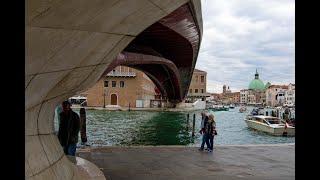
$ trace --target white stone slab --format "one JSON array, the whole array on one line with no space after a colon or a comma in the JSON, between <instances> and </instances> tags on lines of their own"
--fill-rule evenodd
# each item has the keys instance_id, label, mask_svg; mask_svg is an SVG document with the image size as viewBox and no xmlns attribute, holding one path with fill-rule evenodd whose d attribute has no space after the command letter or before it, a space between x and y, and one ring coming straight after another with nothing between
<instances>
[{"instance_id":1,"label":"white stone slab","mask_svg":"<svg viewBox=\"0 0 320 180\"><path fill-rule=\"evenodd\" d=\"M26 110L32 107L41 103L45 98L49 92L56 84L60 82L65 75L69 72L71 72L71 70L67 70L69 71L63 71L50 73L40 74L35 76L32 81L26 89L25 92L25 108Z\"/></svg>"},{"instance_id":2,"label":"white stone slab","mask_svg":"<svg viewBox=\"0 0 320 180\"><path fill-rule=\"evenodd\" d=\"M25 112L25 135L34 135L38 134L37 128L38 128L37 120L40 110L41 104L38 105L30 109Z\"/></svg>"},{"instance_id":3,"label":"white stone slab","mask_svg":"<svg viewBox=\"0 0 320 180\"><path fill-rule=\"evenodd\" d=\"M26 48L25 57L26 61L25 62L25 70L27 75L35 74L40 73L45 66L52 61L52 58L64 49L71 38L75 35L75 31L72 30L58 29L43 28L27 27L25 35L26 36L25 41Z\"/></svg>"},{"instance_id":4,"label":"white stone slab","mask_svg":"<svg viewBox=\"0 0 320 180\"><path fill-rule=\"evenodd\" d=\"M41 144L38 136L26 136L25 139L25 148L26 146L25 153L25 163L29 165L30 171L32 174L36 174L43 170L44 169L49 166L49 163L45 153Z\"/></svg>"},{"instance_id":5,"label":"white stone slab","mask_svg":"<svg viewBox=\"0 0 320 180\"><path fill-rule=\"evenodd\" d=\"M162 9L168 14L169 14L178 8L190 1L191 0L149 0L151 1L161 8Z\"/></svg>"},{"instance_id":6,"label":"white stone slab","mask_svg":"<svg viewBox=\"0 0 320 180\"><path fill-rule=\"evenodd\" d=\"M48 135L41 135L39 136L43 146L44 150L46 153L49 160L50 165L51 164L55 163L58 159L62 157L64 154L61 144L60 144L58 139L56 135L55 134L52 134Z\"/></svg>"},{"instance_id":7,"label":"white stone slab","mask_svg":"<svg viewBox=\"0 0 320 180\"><path fill-rule=\"evenodd\" d=\"M112 6L106 7L95 17L88 23L80 27L82 29L86 29L92 31L104 32L108 32L132 35L136 36L146 28L152 24L166 15L164 12L148 0L121 0L116 3Z\"/></svg>"},{"instance_id":8,"label":"white stone slab","mask_svg":"<svg viewBox=\"0 0 320 180\"><path fill-rule=\"evenodd\" d=\"M69 180L73 178L74 174L77 174L75 165L74 165L68 160L66 156L65 156L57 162L52 166L51 167L52 170L56 176L56 179L58 179L65 180L63 179Z\"/></svg>"},{"instance_id":9,"label":"white stone slab","mask_svg":"<svg viewBox=\"0 0 320 180\"><path fill-rule=\"evenodd\" d=\"M70 92L81 84L90 74L95 68L95 66L89 66L91 67L86 67L74 69L69 73L59 82L53 87L52 87L50 91L45 99L50 99L54 97L57 97Z\"/></svg>"}]
</instances>

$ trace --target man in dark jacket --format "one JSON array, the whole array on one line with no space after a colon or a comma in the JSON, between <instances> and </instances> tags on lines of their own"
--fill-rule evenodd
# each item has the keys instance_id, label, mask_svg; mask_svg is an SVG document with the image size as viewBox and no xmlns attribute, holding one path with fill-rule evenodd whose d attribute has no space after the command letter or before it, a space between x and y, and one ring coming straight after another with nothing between
<instances>
[{"instance_id":1,"label":"man in dark jacket","mask_svg":"<svg viewBox=\"0 0 320 180\"><path fill-rule=\"evenodd\" d=\"M63 148L65 154L68 155L75 156L76 149L76 145L78 141L78 137L80 126L80 120L78 114L73 111L70 107L71 105L68 101L64 101L62 104L63 111L59 114L60 118L58 137L58 138Z\"/></svg>"}]
</instances>

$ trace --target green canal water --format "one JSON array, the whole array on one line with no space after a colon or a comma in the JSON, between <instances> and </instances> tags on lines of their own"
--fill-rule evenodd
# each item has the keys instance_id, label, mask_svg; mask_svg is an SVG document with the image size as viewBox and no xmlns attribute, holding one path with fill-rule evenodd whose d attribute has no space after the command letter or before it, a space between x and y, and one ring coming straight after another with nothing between
<instances>
[{"instance_id":1,"label":"green canal water","mask_svg":"<svg viewBox=\"0 0 320 180\"><path fill-rule=\"evenodd\" d=\"M93 146L143 145L176 145L199 146L202 137L198 132L200 129L201 118L200 111L190 112L161 112L139 111L115 111L93 110L87 110L87 130L88 142ZM235 108L228 111L210 112L215 116L218 134L215 138L215 145L240 144L264 144L287 143L295 143L295 137L279 137L273 136L260 132L249 129L244 121L246 113L239 113L239 109ZM192 137L192 122L193 114L196 114L195 129L195 137ZM186 118L188 113L190 114L189 124ZM55 119L55 129L59 128ZM78 112L78 108L73 111Z\"/></svg>"}]
</instances>

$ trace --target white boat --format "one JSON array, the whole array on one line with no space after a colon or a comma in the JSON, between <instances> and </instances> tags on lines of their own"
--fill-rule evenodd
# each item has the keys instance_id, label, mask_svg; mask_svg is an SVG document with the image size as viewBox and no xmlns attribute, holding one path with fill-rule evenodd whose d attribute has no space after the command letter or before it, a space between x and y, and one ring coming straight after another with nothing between
<instances>
[{"instance_id":1,"label":"white boat","mask_svg":"<svg viewBox=\"0 0 320 180\"><path fill-rule=\"evenodd\" d=\"M246 112L247 111L246 107L242 106L239 110L240 113Z\"/></svg>"},{"instance_id":2,"label":"white boat","mask_svg":"<svg viewBox=\"0 0 320 180\"><path fill-rule=\"evenodd\" d=\"M276 117L259 115L256 116L248 115L245 120L245 121L249 128L255 129L261 131L277 136L281 136L285 135L290 136L295 136L295 127L292 126L287 123L283 120L280 119Z\"/></svg>"}]
</instances>

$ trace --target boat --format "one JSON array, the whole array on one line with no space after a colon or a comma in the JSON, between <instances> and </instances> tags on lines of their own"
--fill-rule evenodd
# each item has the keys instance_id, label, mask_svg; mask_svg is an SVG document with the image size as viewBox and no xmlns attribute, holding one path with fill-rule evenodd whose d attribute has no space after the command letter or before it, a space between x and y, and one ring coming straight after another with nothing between
<instances>
[{"instance_id":1,"label":"boat","mask_svg":"<svg viewBox=\"0 0 320 180\"><path fill-rule=\"evenodd\" d=\"M260 115L248 115L245 119L245 121L248 127L259 131L262 131L275 136L295 136L295 127L276 117Z\"/></svg>"},{"instance_id":2,"label":"boat","mask_svg":"<svg viewBox=\"0 0 320 180\"><path fill-rule=\"evenodd\" d=\"M214 105L208 109L211 109L209 110L216 111L227 111L230 109L228 107L220 105Z\"/></svg>"},{"instance_id":3,"label":"boat","mask_svg":"<svg viewBox=\"0 0 320 180\"><path fill-rule=\"evenodd\" d=\"M229 107L230 109L234 109L235 107L232 103Z\"/></svg>"},{"instance_id":4,"label":"boat","mask_svg":"<svg viewBox=\"0 0 320 180\"><path fill-rule=\"evenodd\" d=\"M246 112L247 111L246 107L242 106L239 110L240 113Z\"/></svg>"}]
</instances>

